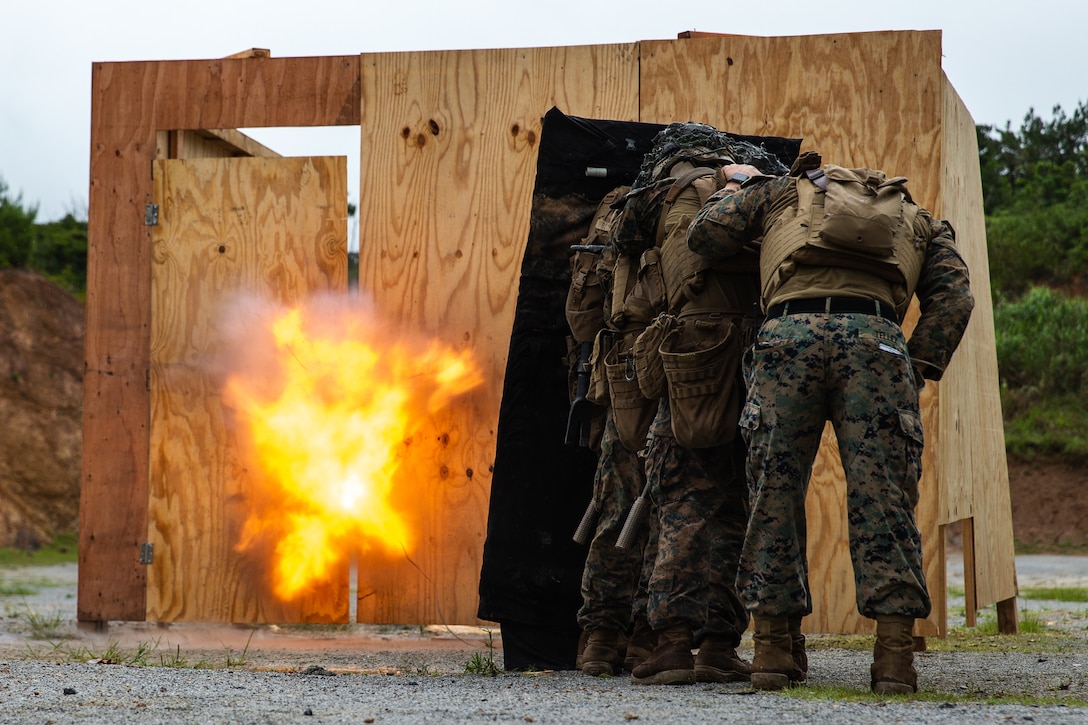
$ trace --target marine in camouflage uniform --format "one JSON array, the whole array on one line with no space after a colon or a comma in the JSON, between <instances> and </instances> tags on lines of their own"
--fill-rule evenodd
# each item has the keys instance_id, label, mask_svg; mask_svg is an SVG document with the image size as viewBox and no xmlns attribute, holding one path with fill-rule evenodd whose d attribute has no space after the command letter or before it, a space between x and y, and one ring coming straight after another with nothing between
<instances>
[{"instance_id":1,"label":"marine in camouflage uniform","mask_svg":"<svg viewBox=\"0 0 1088 725\"><path fill-rule=\"evenodd\" d=\"M760 329L746 369L749 394L740 424L749 444L748 465L751 517L737 576L739 595L754 615L756 648L752 679L756 689L775 689L805 679L791 658L787 624L812 611L806 552L805 494L826 419L834 426L846 479L850 548L860 614L878 621L871 685L874 692L916 692L917 678L912 656L914 618L926 618L932 609L922 566L921 539L915 518L923 441L918 392L925 379L939 380L964 333L973 307L967 268L957 249L951 226L915 206L912 231L921 259L914 286L922 314L908 342L898 324L910 301L903 288L860 269L803 264L791 257L775 268L762 269L762 302L769 315ZM730 184L703 208L687 231L689 248L711 258L727 258L752 239L765 235L762 254L767 257L770 235L796 221L802 167L795 176L751 179L742 189ZM816 155L807 168L820 165Z\"/></svg>"},{"instance_id":2,"label":"marine in camouflage uniform","mask_svg":"<svg viewBox=\"0 0 1088 725\"><path fill-rule=\"evenodd\" d=\"M639 588L644 548L648 535L643 526L623 548L616 545L629 512L645 485L645 469L641 446L634 450L622 442L611 405L606 412L592 494L592 501L597 517L588 549L581 582L582 605L576 616L583 633L575 666L588 676L613 675L633 668L649 654L653 638L646 616L645 592ZM614 319L612 296L616 259L614 251L605 247L596 264L595 272L604 297L600 323L611 336L622 340L642 330L649 320L643 316L627 314Z\"/></svg>"},{"instance_id":3,"label":"marine in camouflage uniform","mask_svg":"<svg viewBox=\"0 0 1088 725\"><path fill-rule=\"evenodd\" d=\"M732 419L727 441L704 447L683 446L674 433L672 405L667 394L663 396L651 426L646 456L646 477L654 507L655 538L648 543L643 578L647 591L647 618L658 638L653 654L631 672L633 681L640 684L679 684L700 681L738 681L748 679L749 665L738 657L735 650L750 619L735 590L735 573L748 518L743 446ZM704 171L707 158L736 157L742 146L707 125L671 124L654 146L659 151L675 141L670 133L687 134L697 142L666 153L676 165L666 172L654 168L654 176L665 177L630 194L625 210L613 231L613 240L629 253L656 240L662 269L677 268L679 256L695 259L686 245L686 228L714 187L701 194L696 182L681 182L667 204L662 200L678 179L701 173L705 183L714 183ZM715 329L727 323L743 327L743 318L751 316L758 299L758 279L755 266L727 263L710 270L699 260L698 273L685 277L663 273L661 295L648 294L657 311L674 314L678 325ZM738 375L722 384L733 387L741 398L742 381ZM651 151L647 166L661 164ZM764 162L772 168L782 163L769 158ZM739 336L731 344L742 345Z\"/></svg>"}]
</instances>

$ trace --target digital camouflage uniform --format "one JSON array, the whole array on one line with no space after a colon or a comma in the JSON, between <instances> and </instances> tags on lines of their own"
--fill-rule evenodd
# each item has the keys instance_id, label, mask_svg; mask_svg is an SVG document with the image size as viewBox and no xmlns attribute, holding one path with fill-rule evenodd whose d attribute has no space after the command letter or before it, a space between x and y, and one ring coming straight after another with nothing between
<instances>
[{"instance_id":1,"label":"digital camouflage uniform","mask_svg":"<svg viewBox=\"0 0 1088 725\"><path fill-rule=\"evenodd\" d=\"M810 312L769 317L760 329L746 370L748 394L740 425L749 443L748 468L752 517L739 565L738 590L746 606L758 616L804 615L812 611L806 553L805 494L826 419L834 425L846 478L850 544L859 612L864 616L899 615L910 618L926 618L931 606L923 571L920 535L914 518L923 442L918 393L923 377L938 381L964 333L973 305L967 268L955 246L952 228L921 210L915 228L926 247L916 291L922 314L908 343L897 322L875 314ZM688 232L689 248L711 258L729 257L745 243L771 229L797 201L796 178L784 177L753 182L735 194L717 194L701 211ZM876 288L884 309L894 309L895 294L860 272L810 268L797 264L779 287L764 288L764 308L815 297L861 297L860 290Z\"/></svg>"},{"instance_id":2,"label":"digital camouflage uniform","mask_svg":"<svg viewBox=\"0 0 1088 725\"><path fill-rule=\"evenodd\" d=\"M653 546L656 556L649 567L648 590L648 619L654 630L662 630L677 624L689 624L696 635L696 645L706 635L721 635L736 646L748 624L749 615L737 596L734 581L748 518L743 462L744 454L739 436L734 442L710 448L683 448L672 434L670 408L667 398L661 400L660 411L653 424L647 454L646 469L656 513L657 537Z\"/></svg>"},{"instance_id":3,"label":"digital camouflage uniform","mask_svg":"<svg viewBox=\"0 0 1088 725\"><path fill-rule=\"evenodd\" d=\"M625 548L616 547L616 543L629 511L645 484L644 461L620 442L612 415L608 412L601 443L601 451L593 487L593 499L598 512L596 529L588 551L581 586L583 604L578 613L578 622L584 631L602 628L626 632L632 623L632 610L642 562L642 551L646 537L645 526L635 542Z\"/></svg>"}]
</instances>

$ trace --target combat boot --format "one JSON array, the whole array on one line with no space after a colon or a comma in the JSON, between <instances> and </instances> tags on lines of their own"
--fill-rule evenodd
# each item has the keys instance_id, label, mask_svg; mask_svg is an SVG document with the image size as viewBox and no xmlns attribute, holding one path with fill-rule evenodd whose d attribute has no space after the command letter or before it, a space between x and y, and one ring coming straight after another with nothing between
<instances>
[{"instance_id":1,"label":"combat boot","mask_svg":"<svg viewBox=\"0 0 1088 725\"><path fill-rule=\"evenodd\" d=\"M751 671L751 680L753 688L759 690L779 690L791 685L805 682L807 675L802 672L794 657L793 646L789 620L786 616L766 616L757 614L754 618L755 623L753 636L754 656Z\"/></svg>"},{"instance_id":2,"label":"combat boot","mask_svg":"<svg viewBox=\"0 0 1088 725\"><path fill-rule=\"evenodd\" d=\"M737 682L750 680L751 672L751 665L737 655L736 648L737 642L732 638L720 635L707 635L701 643L694 661L695 674L697 682Z\"/></svg>"},{"instance_id":3,"label":"combat boot","mask_svg":"<svg viewBox=\"0 0 1088 725\"><path fill-rule=\"evenodd\" d=\"M575 663L575 670L581 670L584 651L588 643L590 632L589 630L583 629L580 634L577 645L577 649Z\"/></svg>"},{"instance_id":4,"label":"combat boot","mask_svg":"<svg viewBox=\"0 0 1088 725\"><path fill-rule=\"evenodd\" d=\"M646 617L640 615L636 620L630 637L628 641L624 663L624 669L628 672L632 672L634 668L643 663L651 654L657 643L657 635L650 626Z\"/></svg>"},{"instance_id":5,"label":"combat boot","mask_svg":"<svg viewBox=\"0 0 1088 725\"><path fill-rule=\"evenodd\" d=\"M581 658L581 670L583 674L594 676L617 674L623 664L624 654L623 646L624 640L622 633L617 630L604 628L598 628L590 631L586 646Z\"/></svg>"},{"instance_id":6,"label":"combat boot","mask_svg":"<svg viewBox=\"0 0 1088 725\"><path fill-rule=\"evenodd\" d=\"M658 685L690 684L695 682L692 627L685 625L675 625L659 632L657 645L649 657L632 671L632 681L637 684Z\"/></svg>"},{"instance_id":7,"label":"combat boot","mask_svg":"<svg viewBox=\"0 0 1088 725\"><path fill-rule=\"evenodd\" d=\"M876 694L907 694L917 692L917 673L913 665L913 650L914 644L913 633L914 617L899 615L879 615L875 617L877 625L874 659L871 669L871 689Z\"/></svg>"},{"instance_id":8,"label":"combat boot","mask_svg":"<svg viewBox=\"0 0 1088 725\"><path fill-rule=\"evenodd\" d=\"M788 618L791 643L791 653L799 675L798 684L803 684L807 682L808 659L805 647L806 643L806 637L801 631L802 615L795 615Z\"/></svg>"}]
</instances>

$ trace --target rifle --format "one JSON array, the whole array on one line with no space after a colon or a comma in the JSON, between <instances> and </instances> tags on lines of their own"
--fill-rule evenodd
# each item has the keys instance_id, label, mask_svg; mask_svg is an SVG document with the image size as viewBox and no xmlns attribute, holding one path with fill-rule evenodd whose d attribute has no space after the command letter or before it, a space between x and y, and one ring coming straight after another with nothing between
<instances>
[{"instance_id":1,"label":"rifle","mask_svg":"<svg viewBox=\"0 0 1088 725\"><path fill-rule=\"evenodd\" d=\"M569 411L565 439L565 445L589 447L591 422L595 405L587 399L591 375L590 360L593 348L593 342L580 342L580 353L576 373L576 392ZM591 245L575 244L570 247L575 252L585 252L600 254L605 249L604 245Z\"/></svg>"},{"instance_id":2,"label":"rifle","mask_svg":"<svg viewBox=\"0 0 1088 725\"><path fill-rule=\"evenodd\" d=\"M593 347L593 342L582 342L577 370L576 394L569 411L565 439L566 445L574 445L584 447L589 447L590 430L594 404L587 399L591 373L589 365Z\"/></svg>"}]
</instances>

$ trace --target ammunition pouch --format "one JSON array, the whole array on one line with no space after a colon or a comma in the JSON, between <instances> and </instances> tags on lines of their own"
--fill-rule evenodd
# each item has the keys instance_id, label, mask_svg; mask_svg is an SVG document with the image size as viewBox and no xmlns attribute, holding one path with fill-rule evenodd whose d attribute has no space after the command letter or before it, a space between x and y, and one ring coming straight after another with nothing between
<instances>
[{"instance_id":1,"label":"ammunition pouch","mask_svg":"<svg viewBox=\"0 0 1088 725\"><path fill-rule=\"evenodd\" d=\"M576 251L571 258L571 272L572 276L565 305L566 318L573 337L578 342L591 342L599 331L605 326L604 291L599 282L596 270L600 254L587 251Z\"/></svg>"},{"instance_id":2,"label":"ammunition pouch","mask_svg":"<svg viewBox=\"0 0 1088 725\"><path fill-rule=\"evenodd\" d=\"M619 438L622 444L631 451L639 451L645 447L647 434L658 409L658 399L647 399L642 392L634 363L633 344L634 336L629 334L614 344L604 357L604 365L608 386L612 414Z\"/></svg>"},{"instance_id":3,"label":"ammunition pouch","mask_svg":"<svg viewBox=\"0 0 1088 725\"><path fill-rule=\"evenodd\" d=\"M740 412L745 395L740 372L746 334L742 317L708 316L683 319L664 339L660 347L660 355L666 379L672 418L673 433L680 445L690 448L707 448L731 443L736 435Z\"/></svg>"}]
</instances>

